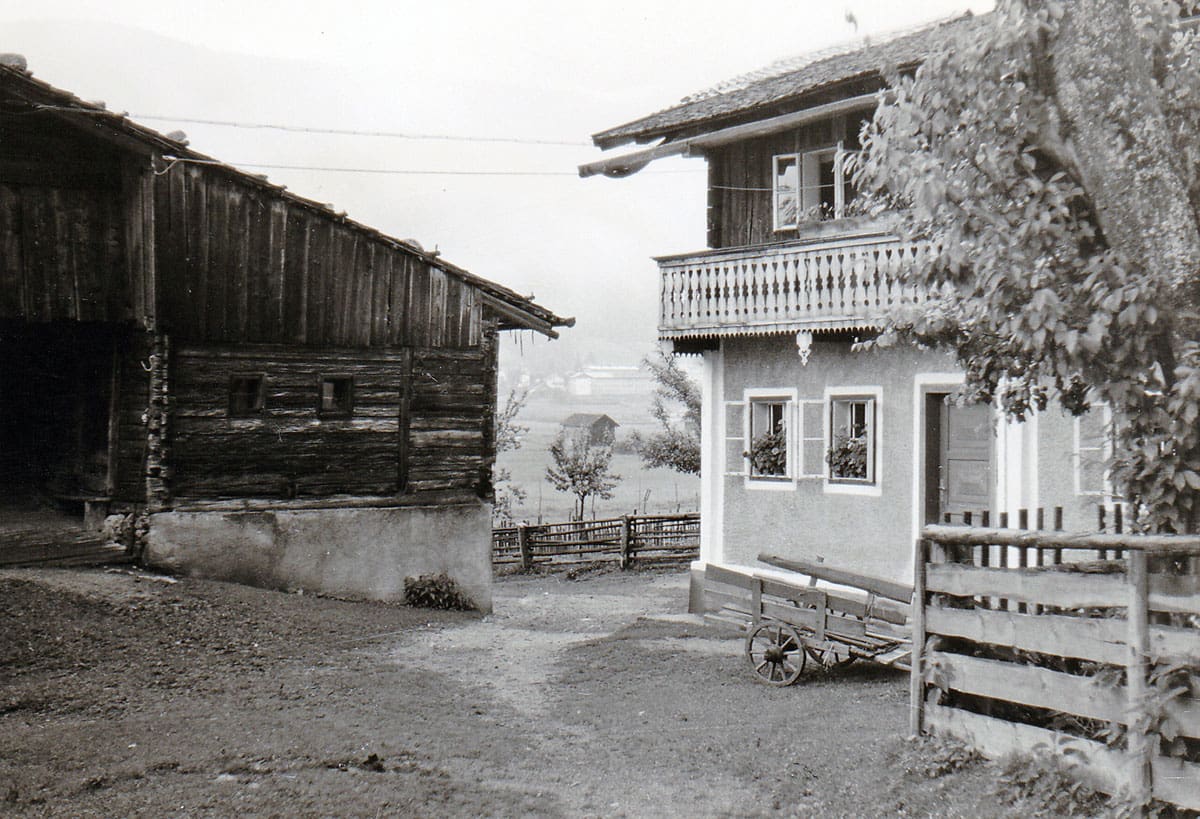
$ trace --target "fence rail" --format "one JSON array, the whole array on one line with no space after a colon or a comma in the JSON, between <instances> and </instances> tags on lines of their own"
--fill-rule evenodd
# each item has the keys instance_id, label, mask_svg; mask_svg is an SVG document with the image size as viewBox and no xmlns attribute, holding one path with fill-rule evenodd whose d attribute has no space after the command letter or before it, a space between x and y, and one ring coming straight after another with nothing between
<instances>
[{"instance_id":1,"label":"fence rail","mask_svg":"<svg viewBox=\"0 0 1200 819\"><path fill-rule=\"evenodd\" d=\"M1192 810L1200 810L1200 693L1190 682L1200 667L1200 537L1114 534L1086 534L930 525L922 531L915 562L911 694L913 730L954 736L992 757L1029 752L1039 746L1058 755L1080 780L1108 794L1127 793L1135 806L1146 805L1151 797Z\"/></svg>"},{"instance_id":2,"label":"fence rail","mask_svg":"<svg viewBox=\"0 0 1200 819\"><path fill-rule=\"evenodd\" d=\"M594 561L617 561L624 569L634 562L649 563L683 562L697 559L699 552L699 513L676 515L646 515L597 520L496 528L492 534L492 557L494 565L520 565L526 568L539 565Z\"/></svg>"}]
</instances>

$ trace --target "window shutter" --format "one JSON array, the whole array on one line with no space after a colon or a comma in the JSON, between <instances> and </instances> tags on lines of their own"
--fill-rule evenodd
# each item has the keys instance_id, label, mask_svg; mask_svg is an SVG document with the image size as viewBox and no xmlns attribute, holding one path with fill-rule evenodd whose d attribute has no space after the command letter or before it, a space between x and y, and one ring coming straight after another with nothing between
<instances>
[{"instance_id":1,"label":"window shutter","mask_svg":"<svg viewBox=\"0 0 1200 819\"><path fill-rule=\"evenodd\" d=\"M746 459L743 454L749 447L746 437L747 420L746 415L747 408L745 402L725 402L725 412L723 433L724 439L724 474L728 476L743 476L747 475Z\"/></svg>"},{"instance_id":2,"label":"window shutter","mask_svg":"<svg viewBox=\"0 0 1200 819\"><path fill-rule=\"evenodd\" d=\"M825 402L821 399L797 401L799 419L797 423L799 447L799 455L796 473L798 479L824 478L825 474L825 433L824 428Z\"/></svg>"}]
</instances>

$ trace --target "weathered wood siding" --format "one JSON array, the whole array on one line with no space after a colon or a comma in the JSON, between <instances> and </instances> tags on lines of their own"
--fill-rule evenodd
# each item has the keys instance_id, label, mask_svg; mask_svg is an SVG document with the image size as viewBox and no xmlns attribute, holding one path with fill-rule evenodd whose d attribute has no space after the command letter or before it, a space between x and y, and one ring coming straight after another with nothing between
<instances>
[{"instance_id":1,"label":"weathered wood siding","mask_svg":"<svg viewBox=\"0 0 1200 819\"><path fill-rule=\"evenodd\" d=\"M143 366L149 355L150 343L145 333L136 333L127 337L119 345L116 411L116 427L114 487L114 498L121 501L136 503L144 502L146 494L145 471L146 449L146 426L143 418L149 402L149 375Z\"/></svg>"},{"instance_id":2,"label":"weathered wood siding","mask_svg":"<svg viewBox=\"0 0 1200 819\"><path fill-rule=\"evenodd\" d=\"M119 321L133 319L123 231L125 216L118 193L114 190L69 188L11 184L0 181L0 317L39 322L59 320L86 321Z\"/></svg>"},{"instance_id":3,"label":"weathered wood siding","mask_svg":"<svg viewBox=\"0 0 1200 819\"><path fill-rule=\"evenodd\" d=\"M416 257L360 230L211 167L178 164L155 181L155 229L163 327L182 344L249 342L332 347L384 348L405 346L468 347L480 344L481 304L476 288Z\"/></svg>"},{"instance_id":4,"label":"weathered wood siding","mask_svg":"<svg viewBox=\"0 0 1200 819\"><path fill-rule=\"evenodd\" d=\"M708 215L708 245L713 249L761 244L794 239L798 233L794 230L774 231L772 194L773 156L831 147L841 141L847 150L856 150L862 118L839 116L796 129L713 149L707 152L709 172Z\"/></svg>"},{"instance_id":5,"label":"weathered wood siding","mask_svg":"<svg viewBox=\"0 0 1200 819\"><path fill-rule=\"evenodd\" d=\"M413 362L412 398L408 444L408 490L414 492L429 490L460 490L490 494L490 475L484 474L494 458L490 427L495 398L494 387L489 394L489 385L494 384L495 362L494 351L478 348L453 350L428 348L415 351Z\"/></svg>"},{"instance_id":6,"label":"weathered wood siding","mask_svg":"<svg viewBox=\"0 0 1200 819\"><path fill-rule=\"evenodd\" d=\"M169 448L173 473L168 481L174 497L279 497L344 494L383 495L395 493L400 482L401 399L409 356L408 351L372 352L344 349L316 351L293 347L180 347L174 349L171 374L174 396ZM265 407L261 416L250 418L229 417L230 377L236 374L261 374L265 380ZM354 380L354 405L351 417L318 416L318 378L331 375L351 375Z\"/></svg>"},{"instance_id":7,"label":"weathered wood siding","mask_svg":"<svg viewBox=\"0 0 1200 819\"><path fill-rule=\"evenodd\" d=\"M437 490L479 491L483 466L491 464L488 448L491 398L485 392L494 375L495 361L480 348L456 349L421 348L395 351L323 350L269 345L252 347L194 346L175 348L172 365L174 399L169 449L173 473L169 481L175 498L270 497L349 495L381 496ZM265 378L266 405L261 417L237 418L229 415L230 376L237 374L262 374ZM354 406L351 418L323 417L317 414L318 380L323 375L351 375L354 380Z\"/></svg>"}]
</instances>

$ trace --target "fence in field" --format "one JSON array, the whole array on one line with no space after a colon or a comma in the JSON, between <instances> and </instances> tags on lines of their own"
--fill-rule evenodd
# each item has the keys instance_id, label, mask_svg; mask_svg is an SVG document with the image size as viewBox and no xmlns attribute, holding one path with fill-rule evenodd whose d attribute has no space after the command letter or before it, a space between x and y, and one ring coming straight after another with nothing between
<instances>
[{"instance_id":1,"label":"fence in field","mask_svg":"<svg viewBox=\"0 0 1200 819\"><path fill-rule=\"evenodd\" d=\"M1151 798L1200 811L1200 688L1192 677L1200 672L1200 536L1087 534L955 526L926 526L917 544L913 603L911 700L913 732L954 736L993 758L1041 749L1054 754L1083 782L1108 794L1127 794L1131 805L1142 806Z\"/></svg>"},{"instance_id":2,"label":"fence in field","mask_svg":"<svg viewBox=\"0 0 1200 819\"><path fill-rule=\"evenodd\" d=\"M699 513L675 515L644 515L598 520L518 526L492 529L492 556L494 565L520 565L527 568L537 565L593 561L618 561L623 569L635 562L654 563L689 561L697 559L699 551Z\"/></svg>"}]
</instances>

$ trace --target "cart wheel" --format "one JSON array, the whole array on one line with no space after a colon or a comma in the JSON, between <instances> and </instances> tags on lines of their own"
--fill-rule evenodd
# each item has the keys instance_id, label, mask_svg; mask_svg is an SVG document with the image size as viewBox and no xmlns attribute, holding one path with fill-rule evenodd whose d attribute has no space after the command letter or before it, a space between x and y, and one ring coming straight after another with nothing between
<instances>
[{"instance_id":1,"label":"cart wheel","mask_svg":"<svg viewBox=\"0 0 1200 819\"><path fill-rule=\"evenodd\" d=\"M774 686L787 686L796 682L805 666L806 659L802 641L794 628L785 623L770 622L761 624L751 631L746 640L746 656L754 673L761 681Z\"/></svg>"},{"instance_id":2,"label":"cart wheel","mask_svg":"<svg viewBox=\"0 0 1200 819\"><path fill-rule=\"evenodd\" d=\"M811 642L805 646L805 651L814 661L827 669L832 669L852 663L855 659L854 655L850 653L849 647L835 642L826 641L822 643Z\"/></svg>"}]
</instances>

